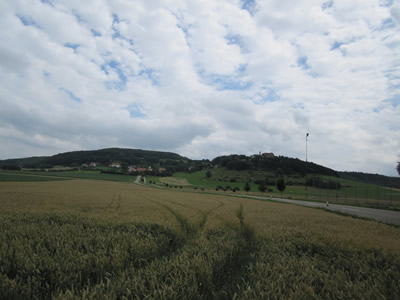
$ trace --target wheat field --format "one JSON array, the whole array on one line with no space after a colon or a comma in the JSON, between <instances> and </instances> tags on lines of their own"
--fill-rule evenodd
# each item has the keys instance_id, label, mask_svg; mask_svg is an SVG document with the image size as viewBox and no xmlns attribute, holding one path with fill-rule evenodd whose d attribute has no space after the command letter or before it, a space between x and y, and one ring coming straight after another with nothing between
<instances>
[{"instance_id":1,"label":"wheat field","mask_svg":"<svg viewBox=\"0 0 400 300\"><path fill-rule=\"evenodd\" d=\"M371 221L342 216L320 210L285 204L218 195L163 189L127 183L84 180L42 182L0 182L0 293L6 299L24 298L45 299L109 298L114 299L260 299L335 299L339 298L398 299L400 295L400 228Z\"/></svg>"}]
</instances>

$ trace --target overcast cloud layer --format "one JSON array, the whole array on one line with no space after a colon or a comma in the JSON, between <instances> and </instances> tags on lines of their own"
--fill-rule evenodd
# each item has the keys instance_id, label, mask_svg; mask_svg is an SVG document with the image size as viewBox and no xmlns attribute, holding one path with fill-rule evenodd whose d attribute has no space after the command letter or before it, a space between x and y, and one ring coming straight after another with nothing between
<instances>
[{"instance_id":1,"label":"overcast cloud layer","mask_svg":"<svg viewBox=\"0 0 400 300\"><path fill-rule=\"evenodd\" d=\"M302 1L280 0L250 1L228 0L134 0L84 0L14 0L0 2L0 158L48 155L73 150L124 147L177 152L192 159L211 158L225 154L253 154L261 151L305 159L305 136L308 131L308 160L339 170L360 171L393 175L400 153L400 3L393 1L365 0Z\"/></svg>"}]
</instances>

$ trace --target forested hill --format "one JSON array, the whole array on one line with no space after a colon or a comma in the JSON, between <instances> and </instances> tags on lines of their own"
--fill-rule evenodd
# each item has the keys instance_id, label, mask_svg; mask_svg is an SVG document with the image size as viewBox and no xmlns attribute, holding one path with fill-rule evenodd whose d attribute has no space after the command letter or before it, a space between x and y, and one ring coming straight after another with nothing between
<instances>
[{"instance_id":1,"label":"forested hill","mask_svg":"<svg viewBox=\"0 0 400 300\"><path fill-rule=\"evenodd\" d=\"M135 165L139 167L161 167L166 168L169 172L184 171L188 171L193 172L207 168L214 167L220 167L232 170L260 170L274 173L278 176L283 175L296 175L304 176L306 172L309 174L333 176L376 184L376 183L383 184L387 186L398 186L400 182L400 178L391 177L375 174L370 174L355 172L338 172L329 168L310 162L306 162L297 158L291 158L283 156L265 155L255 155L249 156L236 154L216 157L211 162L208 160L192 160L175 153L168 152L121 148L108 148L106 149L83 151L75 151L57 154L52 156L45 156L0 160L0 168L5 169L38 168L51 168L55 166L82 167L81 165L94 162L100 165L107 166L113 162L128 165Z\"/></svg>"},{"instance_id":2,"label":"forested hill","mask_svg":"<svg viewBox=\"0 0 400 300\"><path fill-rule=\"evenodd\" d=\"M77 151L58 154L48 158L45 162L51 165L68 165L77 164L79 165L85 163L95 162L103 164L108 164L112 162L117 162L135 165L148 164L150 165L158 163L162 160L184 161L188 159L177 154L168 152L153 151L136 149L112 148L97 150L89 151Z\"/></svg>"},{"instance_id":3,"label":"forested hill","mask_svg":"<svg viewBox=\"0 0 400 300\"><path fill-rule=\"evenodd\" d=\"M85 151L77 151L62 153L53 156L47 157L12 159L4 160L0 161L0 167L9 166L13 166L25 168L46 168L58 165L65 166L78 166L93 162L100 164L107 165L113 162L118 162L124 164L147 166L157 164L178 165L187 163L188 159L177 154L168 152L154 151L135 149L111 148L106 149Z\"/></svg>"},{"instance_id":4,"label":"forested hill","mask_svg":"<svg viewBox=\"0 0 400 300\"><path fill-rule=\"evenodd\" d=\"M307 172L309 174L313 174L333 176L338 176L337 172L329 168L310 162L306 162L296 158L292 158L281 156L272 156L266 157L262 155L244 156L246 155L230 155L228 156L222 156L215 158L212 162L213 166L225 167L225 168L233 170L263 170L275 172L279 175L286 175L299 174L303 175Z\"/></svg>"}]
</instances>

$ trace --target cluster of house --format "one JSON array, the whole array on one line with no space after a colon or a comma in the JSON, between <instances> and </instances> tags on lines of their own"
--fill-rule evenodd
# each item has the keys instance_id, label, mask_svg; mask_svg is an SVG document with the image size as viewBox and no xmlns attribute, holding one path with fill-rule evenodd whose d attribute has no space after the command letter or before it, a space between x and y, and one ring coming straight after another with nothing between
<instances>
[{"instance_id":1,"label":"cluster of house","mask_svg":"<svg viewBox=\"0 0 400 300\"><path fill-rule=\"evenodd\" d=\"M145 172L153 172L153 168L150 166L147 168L138 167L134 166L128 166L127 172L128 171L129 173L140 172L138 173ZM114 162L110 164L111 169L112 168L121 168L121 164L117 162ZM160 167L157 171L161 173L166 171L166 169L161 167Z\"/></svg>"},{"instance_id":2,"label":"cluster of house","mask_svg":"<svg viewBox=\"0 0 400 300\"><path fill-rule=\"evenodd\" d=\"M127 171L130 173L138 172L140 173L149 172L153 172L153 168L150 166L147 168L138 167L134 166L128 166ZM82 163L81 168L96 168L98 163L92 162L89 164L83 164ZM121 168L121 163L117 162L114 162L110 164L109 167L119 169ZM166 171L166 169L161 167L158 170L159 173L162 173Z\"/></svg>"}]
</instances>

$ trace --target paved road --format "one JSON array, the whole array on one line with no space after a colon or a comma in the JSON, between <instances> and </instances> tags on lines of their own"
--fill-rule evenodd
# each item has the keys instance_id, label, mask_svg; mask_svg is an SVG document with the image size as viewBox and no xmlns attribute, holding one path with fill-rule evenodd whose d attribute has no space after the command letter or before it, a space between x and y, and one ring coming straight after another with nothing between
<instances>
[{"instance_id":1,"label":"paved road","mask_svg":"<svg viewBox=\"0 0 400 300\"><path fill-rule=\"evenodd\" d=\"M296 200L277 198L266 197L256 196L246 196L246 197L265 200L270 200L294 204L311 207L322 208L333 211L356 216L368 218L387 223L393 224L400 225L400 211L394 211L378 209L361 207L349 206L345 205L331 204L328 206L324 203Z\"/></svg>"}]
</instances>

